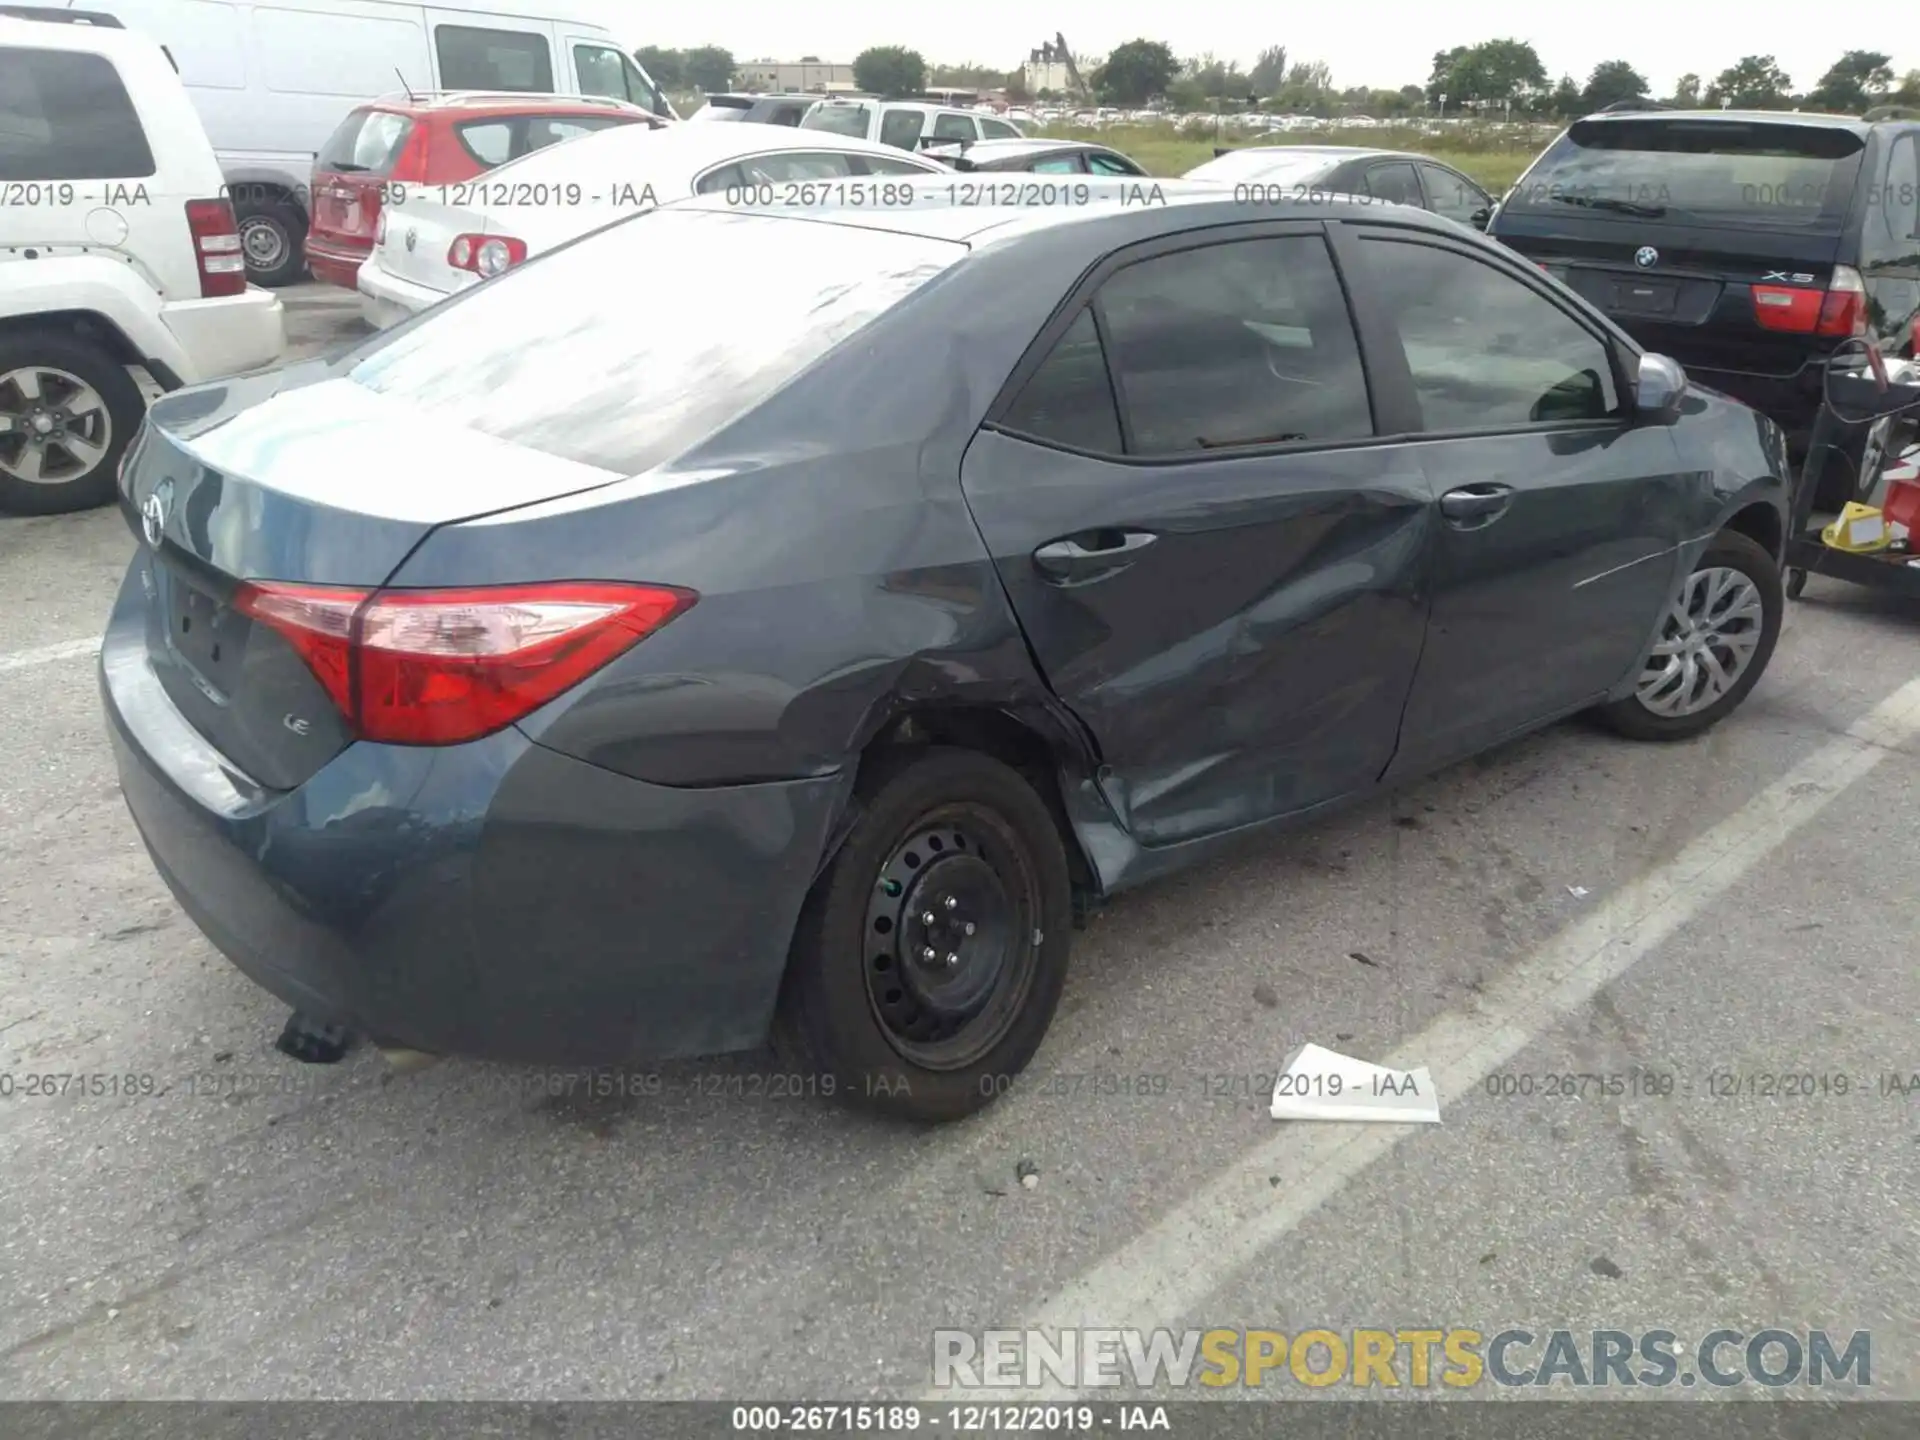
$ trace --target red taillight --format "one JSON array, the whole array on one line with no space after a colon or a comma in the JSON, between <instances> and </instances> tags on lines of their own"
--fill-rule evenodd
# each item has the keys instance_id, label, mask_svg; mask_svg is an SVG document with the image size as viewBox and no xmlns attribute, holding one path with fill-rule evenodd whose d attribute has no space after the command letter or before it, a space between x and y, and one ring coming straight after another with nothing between
<instances>
[{"instance_id":1,"label":"red taillight","mask_svg":"<svg viewBox=\"0 0 1920 1440\"><path fill-rule=\"evenodd\" d=\"M449 590L364 590L268 583L242 585L233 606L286 637L360 738L390 744L445 745L471 741L500 730L565 692L695 603L694 593L671 587L587 582Z\"/></svg>"},{"instance_id":2,"label":"red taillight","mask_svg":"<svg viewBox=\"0 0 1920 1440\"><path fill-rule=\"evenodd\" d=\"M210 298L243 294L247 287L244 256L233 209L229 199L187 200L185 210L190 237L193 242L202 298Z\"/></svg>"},{"instance_id":3,"label":"red taillight","mask_svg":"<svg viewBox=\"0 0 1920 1440\"><path fill-rule=\"evenodd\" d=\"M1765 329L1831 337L1846 337L1864 332L1866 290L1859 274L1850 267L1836 266L1826 290L1784 286L1754 285L1752 291L1756 321Z\"/></svg>"},{"instance_id":4,"label":"red taillight","mask_svg":"<svg viewBox=\"0 0 1920 1440\"><path fill-rule=\"evenodd\" d=\"M525 242L511 237L463 234L456 237L449 247L447 262L451 267L490 277L524 261L528 252Z\"/></svg>"},{"instance_id":5,"label":"red taillight","mask_svg":"<svg viewBox=\"0 0 1920 1440\"><path fill-rule=\"evenodd\" d=\"M415 123L410 125L408 136L388 172L387 179L391 182L426 184L429 171L429 132L426 126Z\"/></svg>"}]
</instances>

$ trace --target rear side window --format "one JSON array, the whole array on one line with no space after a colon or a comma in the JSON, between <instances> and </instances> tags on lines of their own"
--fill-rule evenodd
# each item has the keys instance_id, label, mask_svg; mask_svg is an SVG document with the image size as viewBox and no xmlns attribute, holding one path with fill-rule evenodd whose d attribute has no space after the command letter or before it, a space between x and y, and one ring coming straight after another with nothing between
<instances>
[{"instance_id":1,"label":"rear side window","mask_svg":"<svg viewBox=\"0 0 1920 1440\"><path fill-rule=\"evenodd\" d=\"M1920 139L1911 133L1896 138L1891 151L1886 178L1879 195L1871 197L1869 226L1880 229L1894 257L1908 249L1906 243L1920 237Z\"/></svg>"},{"instance_id":2,"label":"rear side window","mask_svg":"<svg viewBox=\"0 0 1920 1440\"><path fill-rule=\"evenodd\" d=\"M435 43L441 74L441 84L444 89L531 92L551 92L554 88L551 55L547 39L542 34L439 24L435 29Z\"/></svg>"},{"instance_id":3,"label":"rear side window","mask_svg":"<svg viewBox=\"0 0 1920 1440\"><path fill-rule=\"evenodd\" d=\"M883 115L879 139L880 143L902 149L916 149L922 132L923 118L920 112L909 110L891 110Z\"/></svg>"},{"instance_id":4,"label":"rear side window","mask_svg":"<svg viewBox=\"0 0 1920 1440\"><path fill-rule=\"evenodd\" d=\"M801 121L801 128L815 129L855 138L866 138L871 113L868 107L861 105L824 105L810 111Z\"/></svg>"},{"instance_id":5,"label":"rear side window","mask_svg":"<svg viewBox=\"0 0 1920 1440\"><path fill-rule=\"evenodd\" d=\"M1047 157L1034 162L1031 166L1032 173L1082 173L1081 158L1077 155L1070 155Z\"/></svg>"},{"instance_id":6,"label":"rear side window","mask_svg":"<svg viewBox=\"0 0 1920 1440\"><path fill-rule=\"evenodd\" d=\"M839 343L868 325L967 253L964 245L892 232L810 224L729 210L682 211L666 208L620 221L568 246L565 264L534 263L498 276L373 341L353 357L352 381L441 420L550 454L623 474L643 472L678 455L751 409ZM725 285L688 285L687 275L724 274Z\"/></svg>"},{"instance_id":7,"label":"rear side window","mask_svg":"<svg viewBox=\"0 0 1920 1440\"><path fill-rule=\"evenodd\" d=\"M1094 174L1136 176L1145 173L1136 166L1116 155L1089 153L1086 157L1087 169Z\"/></svg>"},{"instance_id":8,"label":"rear side window","mask_svg":"<svg viewBox=\"0 0 1920 1440\"><path fill-rule=\"evenodd\" d=\"M1368 391L1342 287L1321 236L1288 236L1218 243L1143 260L1118 272L1100 288L1097 303L1133 454L1175 456L1235 447L1365 437L1374 433Z\"/></svg>"},{"instance_id":9,"label":"rear side window","mask_svg":"<svg viewBox=\"0 0 1920 1440\"><path fill-rule=\"evenodd\" d=\"M1503 211L1615 214L1644 219L1696 217L1716 222L1794 228L1839 229L1847 212L1859 173L1863 141L1850 130L1775 122L1658 119L1577 121L1522 179L1503 203Z\"/></svg>"},{"instance_id":10,"label":"rear side window","mask_svg":"<svg viewBox=\"0 0 1920 1440\"><path fill-rule=\"evenodd\" d=\"M1408 162L1390 162L1372 166L1366 173L1365 180L1366 192L1370 197L1384 202L1419 207L1424 203L1414 166Z\"/></svg>"},{"instance_id":11,"label":"rear side window","mask_svg":"<svg viewBox=\"0 0 1920 1440\"><path fill-rule=\"evenodd\" d=\"M1091 309L1083 310L1027 382L1000 422L1007 430L1072 449L1105 454L1119 454L1123 448L1119 419L1106 359Z\"/></svg>"},{"instance_id":12,"label":"rear side window","mask_svg":"<svg viewBox=\"0 0 1920 1440\"><path fill-rule=\"evenodd\" d=\"M54 50L0 48L0 181L135 179L155 175L156 165L140 121L114 66L102 56Z\"/></svg>"},{"instance_id":13,"label":"rear side window","mask_svg":"<svg viewBox=\"0 0 1920 1440\"><path fill-rule=\"evenodd\" d=\"M368 173L382 176L390 171L411 131L413 122L405 116L386 111L358 110L349 114L323 146L316 160L316 169L341 173Z\"/></svg>"},{"instance_id":14,"label":"rear side window","mask_svg":"<svg viewBox=\"0 0 1920 1440\"><path fill-rule=\"evenodd\" d=\"M750 186L771 185L846 177L852 173L851 156L841 152L782 151L742 159L704 175L694 188L698 194L721 193Z\"/></svg>"},{"instance_id":15,"label":"rear side window","mask_svg":"<svg viewBox=\"0 0 1920 1440\"><path fill-rule=\"evenodd\" d=\"M506 117L469 121L455 127L455 134L462 146L475 161L490 168L503 164L565 140L632 122L625 116L539 116Z\"/></svg>"},{"instance_id":16,"label":"rear side window","mask_svg":"<svg viewBox=\"0 0 1920 1440\"><path fill-rule=\"evenodd\" d=\"M931 173L927 166L904 159L870 155L856 157L854 173L873 175L917 175Z\"/></svg>"}]
</instances>

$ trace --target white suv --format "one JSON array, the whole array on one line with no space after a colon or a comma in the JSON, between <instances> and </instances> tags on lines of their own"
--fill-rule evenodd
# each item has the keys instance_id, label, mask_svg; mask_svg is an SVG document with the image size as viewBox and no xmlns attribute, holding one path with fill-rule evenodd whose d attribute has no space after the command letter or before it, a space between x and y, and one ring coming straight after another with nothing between
<instances>
[{"instance_id":1,"label":"white suv","mask_svg":"<svg viewBox=\"0 0 1920 1440\"><path fill-rule=\"evenodd\" d=\"M145 416L137 369L168 390L275 363L285 350L284 313L276 295L248 285L234 216L211 145L166 52L157 42L110 24L0 18L0 511L47 514L91 508L113 498L118 461Z\"/></svg>"},{"instance_id":2,"label":"white suv","mask_svg":"<svg viewBox=\"0 0 1920 1440\"><path fill-rule=\"evenodd\" d=\"M875 100L870 98L838 97L816 101L799 121L801 129L818 130L914 151L935 142L972 142L983 139L1023 138L1022 132L1009 122L968 110L924 102Z\"/></svg>"}]
</instances>

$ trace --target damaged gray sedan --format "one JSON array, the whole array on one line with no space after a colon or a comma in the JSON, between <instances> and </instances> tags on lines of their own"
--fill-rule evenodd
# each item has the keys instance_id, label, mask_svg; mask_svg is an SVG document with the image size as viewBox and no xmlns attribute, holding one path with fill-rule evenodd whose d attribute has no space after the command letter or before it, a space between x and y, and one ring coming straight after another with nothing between
<instances>
[{"instance_id":1,"label":"damaged gray sedan","mask_svg":"<svg viewBox=\"0 0 1920 1440\"><path fill-rule=\"evenodd\" d=\"M1640 740L1696 736L1737 708L1766 668L1778 629L1787 468L1781 432L1747 408L1695 387L1533 266L1441 219L1378 203L1239 204L1220 189L1082 204L1030 204L952 176L939 203L736 207L698 200L610 226L481 285L343 356L191 390L161 401L122 473L122 504L140 543L104 636L100 684L127 802L165 882L219 949L310 1024L432 1053L563 1064L629 1063L778 1044L816 1090L947 1121L985 1106L1036 1053L1062 994L1076 915L1115 892L1586 709Z\"/></svg>"}]
</instances>

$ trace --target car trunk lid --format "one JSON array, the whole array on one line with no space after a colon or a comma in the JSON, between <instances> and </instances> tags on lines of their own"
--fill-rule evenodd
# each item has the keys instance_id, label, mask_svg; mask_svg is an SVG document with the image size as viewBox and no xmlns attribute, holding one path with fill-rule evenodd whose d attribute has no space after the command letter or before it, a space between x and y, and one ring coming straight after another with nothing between
<instances>
[{"instance_id":1,"label":"car trunk lid","mask_svg":"<svg viewBox=\"0 0 1920 1440\"><path fill-rule=\"evenodd\" d=\"M365 251L372 245L388 186L423 179L424 169L415 163L415 153L424 151L426 132L407 116L392 111L365 109L352 112L327 142L316 159L312 176L312 213L309 232L315 239L342 249Z\"/></svg>"},{"instance_id":2,"label":"car trunk lid","mask_svg":"<svg viewBox=\"0 0 1920 1440\"><path fill-rule=\"evenodd\" d=\"M317 364L187 392L157 403L122 474L122 501L143 549L137 560L147 601L146 657L172 702L189 724L256 783L279 791L297 786L354 738L345 720L301 654L279 631L248 616L247 588L278 583L375 590L436 526L573 493L619 478L606 470L544 454L423 413Z\"/></svg>"}]
</instances>

